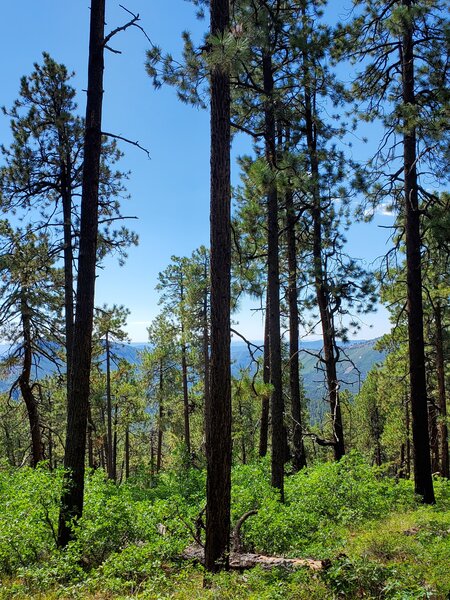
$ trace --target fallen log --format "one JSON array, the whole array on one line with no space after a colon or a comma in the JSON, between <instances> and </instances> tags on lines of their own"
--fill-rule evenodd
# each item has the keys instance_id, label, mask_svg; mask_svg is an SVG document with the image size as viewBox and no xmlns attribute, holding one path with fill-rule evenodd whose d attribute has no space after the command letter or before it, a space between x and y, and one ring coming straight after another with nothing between
<instances>
[{"instance_id":1,"label":"fallen log","mask_svg":"<svg viewBox=\"0 0 450 600\"><path fill-rule=\"evenodd\" d=\"M231 551L229 563L230 569L243 570L254 568L258 565L265 569L270 569L280 567L290 570L306 567L314 571L326 569L330 564L328 560L316 560L305 558L289 558L278 556L267 556L261 554ZM193 560L202 564L204 563L204 548L196 543L187 547L183 553L182 558L189 560Z\"/></svg>"}]
</instances>

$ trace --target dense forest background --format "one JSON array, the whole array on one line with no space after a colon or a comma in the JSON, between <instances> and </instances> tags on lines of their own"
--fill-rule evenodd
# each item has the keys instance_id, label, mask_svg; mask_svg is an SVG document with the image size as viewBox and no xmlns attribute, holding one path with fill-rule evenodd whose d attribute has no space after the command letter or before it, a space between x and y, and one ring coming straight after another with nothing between
<instances>
[{"instance_id":1,"label":"dense forest background","mask_svg":"<svg viewBox=\"0 0 450 600\"><path fill-rule=\"evenodd\" d=\"M199 45L185 31L183 55L175 58L153 42L158 33L127 5L122 23L108 31L105 0L91 0L85 117L78 109L72 71L45 52L19 81L16 102L3 108L12 141L1 146L0 177L0 336L1 340L0 431L0 565L4 597L52 597L446 598L450 592L450 541L448 415L450 335L449 56L448 3L435 0L355 1L343 22L320 0L193 0L199 20L211 20ZM95 293L97 275L115 259L126 269L127 253L140 242L127 208L127 180L134 176L120 169L124 151L149 154L145 144L103 127L105 53L127 52L115 44L132 31L147 43L145 70L156 95L161 87L173 88L180 101L210 112L210 184L210 245L194 247L188 256L174 256L158 276L159 311L148 328L148 343L132 344L126 331L130 310L119 303L97 304ZM353 226L370 225L379 210L393 214L387 253L374 265L351 255L347 237ZM391 332L375 340L353 340L380 304L390 314ZM238 326L240 306L250 300L264 321L262 340L247 339ZM231 186L231 146L236 138L248 138L248 153L238 156L239 182ZM353 139L362 145L367 135L372 156L366 160L353 151Z\"/></svg>"}]
</instances>

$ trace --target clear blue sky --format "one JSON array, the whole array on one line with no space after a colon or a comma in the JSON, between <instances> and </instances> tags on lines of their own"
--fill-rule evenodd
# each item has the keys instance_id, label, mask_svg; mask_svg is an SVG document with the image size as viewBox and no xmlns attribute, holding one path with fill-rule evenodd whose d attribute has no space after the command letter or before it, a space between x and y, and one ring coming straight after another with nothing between
<instances>
[{"instance_id":1,"label":"clear blue sky","mask_svg":"<svg viewBox=\"0 0 450 600\"><path fill-rule=\"evenodd\" d=\"M115 37L111 46L123 52L119 55L107 53L105 74L104 129L139 142L150 150L151 160L134 147L121 146L126 155L120 168L132 171L127 188L132 198L123 205L124 214L138 216L130 224L140 237L140 246L130 249L127 265L119 267L114 259L108 259L97 281L97 304L123 304L130 309L129 332L134 341L146 341L146 328L159 309L154 288L157 282L157 274L168 265L171 255L188 255L201 244L209 245L209 118L208 113L179 103L173 89L167 87L155 92L144 69L145 53L148 43L139 30L132 29ZM21 76L31 73L34 62L40 62L43 50L75 72L74 86L79 90L78 100L80 113L84 114L88 46L89 0L18 0L3 3L0 27L1 76L2 88L0 104L9 107L17 96ZM208 23L196 21L194 7L184 0L129 0L125 7L141 15L141 23L153 42L176 56L181 50L181 32L187 29L199 40ZM362 258L368 266L386 251L388 233L378 225L391 225L392 217L379 214L371 225L357 224L348 235L350 254ZM251 339L262 338L261 317L251 313L252 302L245 301L241 315L236 316L241 331ZM365 325L358 338L373 338L389 330L386 312L382 308L377 314L365 316ZM127 15L115 0L107 0L107 31L126 22ZM10 142L8 119L0 114L0 141L6 145ZM249 141L239 138L232 151L236 155L249 149ZM373 139L368 148L373 148L378 141ZM233 179L237 178L237 169L234 165Z\"/></svg>"}]
</instances>

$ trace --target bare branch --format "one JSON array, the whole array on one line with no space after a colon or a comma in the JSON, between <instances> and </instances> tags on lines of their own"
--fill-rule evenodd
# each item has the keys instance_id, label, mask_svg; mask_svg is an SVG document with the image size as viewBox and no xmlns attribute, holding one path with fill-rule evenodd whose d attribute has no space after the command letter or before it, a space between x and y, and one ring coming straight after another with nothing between
<instances>
[{"instance_id":1,"label":"bare branch","mask_svg":"<svg viewBox=\"0 0 450 600\"><path fill-rule=\"evenodd\" d=\"M115 54L122 54L122 52L118 50L112 48L108 45L105 44L104 48Z\"/></svg>"},{"instance_id":2,"label":"bare branch","mask_svg":"<svg viewBox=\"0 0 450 600\"><path fill-rule=\"evenodd\" d=\"M140 145L138 141L133 141L129 139L122 136L106 132L102 132L103 137L104 136L109 137L123 141L131 145L135 146L146 153L149 159L151 158L149 150L144 147Z\"/></svg>"}]
</instances>

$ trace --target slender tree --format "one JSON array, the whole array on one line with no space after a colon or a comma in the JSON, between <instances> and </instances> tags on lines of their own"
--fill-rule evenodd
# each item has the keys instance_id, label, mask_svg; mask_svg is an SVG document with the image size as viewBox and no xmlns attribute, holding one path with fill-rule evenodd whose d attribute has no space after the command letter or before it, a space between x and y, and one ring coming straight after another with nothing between
<instances>
[{"instance_id":1,"label":"slender tree","mask_svg":"<svg viewBox=\"0 0 450 600\"><path fill-rule=\"evenodd\" d=\"M189 281L189 259L172 256L170 265L162 272L158 275L159 283L156 289L162 292L160 303L164 306L166 311L171 311L173 315L173 319L177 326L180 349L180 363L182 375L182 388L184 423L184 440L187 454L190 455L191 451L190 416L190 406L188 372L188 340L190 331L189 322L189 314L187 308L187 300Z\"/></svg>"},{"instance_id":2,"label":"slender tree","mask_svg":"<svg viewBox=\"0 0 450 600\"><path fill-rule=\"evenodd\" d=\"M445 34L449 21L446 6L438 1L402 0L392 2L378 1L369 3L358 2L362 10L350 28L348 55L357 61L363 57L367 62L356 80L355 91L361 98L371 98L364 106L365 118L381 119L385 127L385 134L380 149L372 165L377 181L372 188L371 200L376 203L387 198L394 199L400 213L400 221L405 230L409 359L415 490L422 498L424 503L434 503L434 494L431 474L430 445L428 422L422 289L421 228L423 204L429 203L430 197L424 187L423 179L426 171L434 173L437 178L448 169L448 112L445 107L448 96L449 50ZM386 174L386 167L394 165L395 172Z\"/></svg>"},{"instance_id":3,"label":"slender tree","mask_svg":"<svg viewBox=\"0 0 450 600\"><path fill-rule=\"evenodd\" d=\"M95 330L94 335L100 342L105 354L106 370L106 406L107 428L107 451L106 455L107 463L107 472L110 479L116 480L117 474L115 467L115 456L113 438L113 415L111 381L111 373L112 361L115 357L114 342L124 342L129 341L125 328L129 310L122 306L115 305L111 307L105 305L95 309L94 318L94 326Z\"/></svg>"},{"instance_id":4,"label":"slender tree","mask_svg":"<svg viewBox=\"0 0 450 600\"><path fill-rule=\"evenodd\" d=\"M0 222L0 237L3 254L0 261L1 281L0 289L2 300L0 307L0 330L2 337L10 342L11 346L2 366L12 373L14 377L10 394L19 389L26 407L30 429L31 447L31 463L34 468L45 457L44 446L43 425L40 404L40 389L35 371L40 360L49 360L57 370L62 365L57 356L58 347L63 337L58 325L62 307L62 297L60 291L62 272L55 267L54 260L49 253L49 242L44 233L38 236L30 229L14 231L6 222Z\"/></svg>"},{"instance_id":5,"label":"slender tree","mask_svg":"<svg viewBox=\"0 0 450 600\"><path fill-rule=\"evenodd\" d=\"M230 361L230 296L231 260L230 171L230 85L229 62L225 53L225 42L229 32L229 0L210 0L210 43L214 43L210 56L211 113L211 189L210 222L211 318L210 390L205 408L207 471L207 488L205 566L208 571L216 571L222 567L227 567L230 538L231 464L231 384Z\"/></svg>"},{"instance_id":6,"label":"slender tree","mask_svg":"<svg viewBox=\"0 0 450 600\"><path fill-rule=\"evenodd\" d=\"M98 227L98 199L102 130L101 126L103 95L105 0L92 0L91 8L88 78L82 192L76 311L73 346L73 363L69 378L68 415L65 458L64 465L66 470L65 483L62 494L58 536L59 546L66 546L71 536L70 521L74 518L81 516L83 508L87 419L89 403L89 383L91 358Z\"/></svg>"},{"instance_id":7,"label":"slender tree","mask_svg":"<svg viewBox=\"0 0 450 600\"><path fill-rule=\"evenodd\" d=\"M53 247L52 251L62 255L64 269L65 337L67 373L71 371L74 323L74 301L75 271L74 266L78 251L79 215L80 209L78 199L82 182L84 119L76 115L75 90L69 83L74 74L70 72L44 52L42 64L35 63L32 74L21 78L19 97L10 109L2 109L11 119L12 145L1 148L6 163L0 170L1 207L5 210L38 211L34 223L37 231L45 230ZM123 183L124 176L121 172L111 168L121 156L114 141L108 142L103 137L99 185L99 205L100 221L97 257L99 261L109 252L118 252L120 261L126 256L125 250L129 245L137 242L137 236L124 227L116 229L114 224L122 220L118 198L124 190Z\"/></svg>"}]
</instances>

